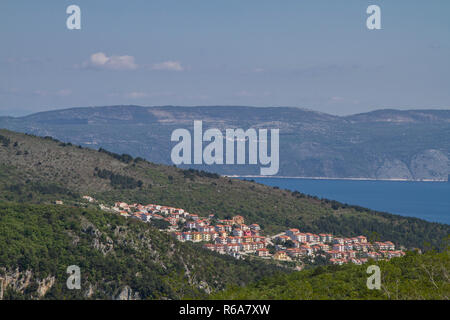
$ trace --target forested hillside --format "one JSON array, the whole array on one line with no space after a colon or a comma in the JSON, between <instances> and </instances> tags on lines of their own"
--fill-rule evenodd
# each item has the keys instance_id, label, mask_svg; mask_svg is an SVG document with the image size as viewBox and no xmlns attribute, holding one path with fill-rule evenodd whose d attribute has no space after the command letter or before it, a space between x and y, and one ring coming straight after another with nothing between
<instances>
[{"instance_id":1,"label":"forested hillside","mask_svg":"<svg viewBox=\"0 0 450 320\"><path fill-rule=\"evenodd\" d=\"M366 300L379 299L406 300L410 299L421 300L432 300L439 299L448 300L450 296L450 282L449 278L450 262L449 250L441 253L429 252L422 255L412 252L401 258L395 258L389 261L370 262L364 265L350 265L320 267L290 274L268 277L249 286L244 287L232 286L225 291L212 295L211 299L275 299L292 300L315 299L362 299ZM376 265L380 267L381 277L381 290L368 290L367 285L367 279L371 274L366 273L368 265Z\"/></svg>"},{"instance_id":2,"label":"forested hillside","mask_svg":"<svg viewBox=\"0 0 450 320\"><path fill-rule=\"evenodd\" d=\"M53 205L39 205L0 203L0 299L28 299L32 298L53 299L159 299L204 298L210 293L221 289L230 284L244 285L268 275L289 270L266 263L250 260L238 260L226 255L215 254L200 247L178 242L169 235L161 232L147 224L131 219L127 219L115 214L92 210ZM67 290L66 282L69 276L66 272L67 266L78 265L81 271L81 290Z\"/></svg>"},{"instance_id":3,"label":"forested hillside","mask_svg":"<svg viewBox=\"0 0 450 320\"><path fill-rule=\"evenodd\" d=\"M375 212L365 209L245 181L224 178L212 173L153 164L139 158L111 153L105 150L92 150L57 141L52 138L42 138L0 130L0 267L1 297L5 299L26 299L31 298L54 299L162 299L203 298L212 293L214 298L331 298L335 299L358 298L423 298L448 298L448 253L443 241L449 234L449 226L416 219ZM439 254L409 255L403 259L395 259L390 262L378 262L385 273L385 289L379 293L360 289L366 276L364 266L351 265L322 267L295 273L273 262L265 262L260 259L237 260L231 257L207 251L196 245L179 242L148 224L98 210L97 206L81 201L81 196L87 194L106 204L111 204L117 201L166 204L204 215L211 213L224 217L240 214L249 222L260 224L267 235L291 227L314 232L329 232L337 235L350 236L365 234L374 239L394 241L397 245L412 248L416 247L428 250L432 247L445 251ZM68 290L66 267L77 264L82 270L82 290ZM57 200L63 201L64 205L52 204ZM433 277L430 285L427 277L430 273ZM270 277L259 282L262 277Z\"/></svg>"},{"instance_id":4,"label":"forested hillside","mask_svg":"<svg viewBox=\"0 0 450 320\"><path fill-rule=\"evenodd\" d=\"M104 150L92 150L56 141L50 138L40 138L4 130L0 130L3 142L0 146L0 198L8 201L46 203L59 199L76 205L81 195L88 194L105 203L111 204L117 201L164 204L185 209L192 213L197 213L205 216L212 213L221 218L238 214L243 216L250 222L260 224L266 234L282 231L289 227L294 227L304 231L317 233L326 232L343 236L367 235L374 240L392 240L396 245L411 248L439 247L443 240L449 233L449 225L432 223L417 219L376 212L363 208L350 206L333 201L311 197L300 193L277 189L247 181L243 181L220 177L215 174L192 170L183 170L169 166L152 164L140 158L114 154Z\"/></svg>"}]
</instances>

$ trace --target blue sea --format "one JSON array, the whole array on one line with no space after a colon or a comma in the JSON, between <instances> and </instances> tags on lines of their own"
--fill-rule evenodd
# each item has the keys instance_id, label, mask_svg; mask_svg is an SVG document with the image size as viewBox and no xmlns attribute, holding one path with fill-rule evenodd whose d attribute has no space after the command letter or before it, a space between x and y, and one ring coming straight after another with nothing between
<instances>
[{"instance_id":1,"label":"blue sea","mask_svg":"<svg viewBox=\"0 0 450 320\"><path fill-rule=\"evenodd\" d=\"M338 201L344 203L361 206L379 211L387 212L400 215L420 218L429 221L450 224L450 182L421 182L387 181L336 180L303 179L299 178L247 178L266 185L273 186L277 186L282 189L296 190L303 193L311 195Z\"/></svg>"}]
</instances>

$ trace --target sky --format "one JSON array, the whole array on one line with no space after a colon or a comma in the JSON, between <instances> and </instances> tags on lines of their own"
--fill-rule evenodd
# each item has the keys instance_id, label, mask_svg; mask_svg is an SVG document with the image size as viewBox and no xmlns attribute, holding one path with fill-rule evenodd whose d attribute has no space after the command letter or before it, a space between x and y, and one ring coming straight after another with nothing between
<instances>
[{"instance_id":1,"label":"sky","mask_svg":"<svg viewBox=\"0 0 450 320\"><path fill-rule=\"evenodd\" d=\"M43 1L1 0L0 5L0 115L20 116L46 110L77 107L133 104L147 106L171 105L282 106L300 107L338 115L360 113L383 108L414 109L450 109L450 1L378 0L312 1L224 0L120 0L49 0ZM368 5L378 5L381 9L381 30L369 30L366 26ZM68 5L78 5L81 10L81 30L69 30L66 25Z\"/></svg>"}]
</instances>

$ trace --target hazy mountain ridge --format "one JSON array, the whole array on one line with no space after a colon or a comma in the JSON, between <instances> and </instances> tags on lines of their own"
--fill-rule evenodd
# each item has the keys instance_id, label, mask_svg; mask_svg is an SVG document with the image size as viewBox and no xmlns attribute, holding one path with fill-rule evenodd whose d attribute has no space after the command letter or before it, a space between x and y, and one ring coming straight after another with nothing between
<instances>
[{"instance_id":1,"label":"hazy mountain ridge","mask_svg":"<svg viewBox=\"0 0 450 320\"><path fill-rule=\"evenodd\" d=\"M143 157L154 162L170 164L170 149L175 144L170 141L171 132L178 127L192 130L194 120L203 120L204 128L214 127L223 130L227 128L280 128L280 170L278 175L283 176L424 180L447 180L449 172L450 144L450 119L450 110L413 110L403 111L388 109L341 117L298 108L280 107L264 108L230 106L190 107L165 106L161 107L114 106L78 108L44 112L17 118L6 117L0 118L0 127L43 136L51 136L60 140L97 148L102 147L112 151ZM191 166L196 168L226 174L255 175L259 173L259 166Z\"/></svg>"}]
</instances>

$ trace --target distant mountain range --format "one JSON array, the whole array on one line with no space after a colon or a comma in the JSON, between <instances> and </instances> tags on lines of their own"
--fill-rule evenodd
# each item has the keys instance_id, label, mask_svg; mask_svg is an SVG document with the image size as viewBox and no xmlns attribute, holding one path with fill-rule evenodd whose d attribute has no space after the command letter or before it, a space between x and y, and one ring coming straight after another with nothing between
<instances>
[{"instance_id":1,"label":"distant mountain range","mask_svg":"<svg viewBox=\"0 0 450 320\"><path fill-rule=\"evenodd\" d=\"M0 128L8 129L43 136L51 136L62 141L93 148L103 148L120 154L124 153L158 163L171 164L170 153L175 143L170 141L172 131L178 128L186 128L192 132L194 120L202 120L204 128L218 128L223 132L229 128L255 128L280 129L280 176L386 179L424 180L448 180L450 151L450 110L382 110L341 117L298 108L280 107L261 108L232 106L182 107L173 106L151 107L129 106L98 107L76 108L38 113L23 117L0 117ZM193 165L189 167L230 175L259 175L259 165L225 165L221 166Z\"/></svg>"}]
</instances>

